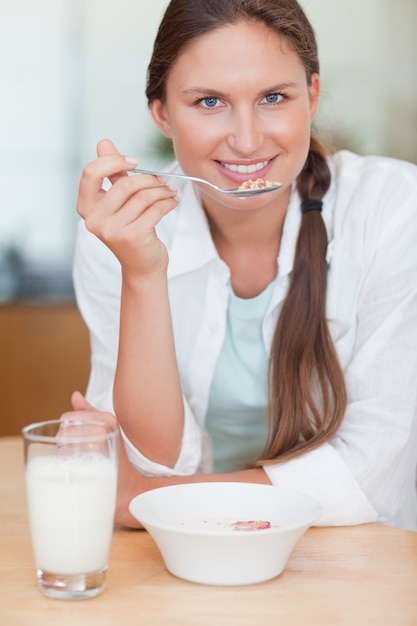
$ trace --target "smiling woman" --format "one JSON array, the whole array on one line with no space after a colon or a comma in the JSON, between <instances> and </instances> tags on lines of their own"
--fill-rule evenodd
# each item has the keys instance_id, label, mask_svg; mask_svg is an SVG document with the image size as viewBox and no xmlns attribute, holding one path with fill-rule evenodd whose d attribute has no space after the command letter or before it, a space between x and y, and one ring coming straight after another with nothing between
<instances>
[{"instance_id":1,"label":"smiling woman","mask_svg":"<svg viewBox=\"0 0 417 626\"><path fill-rule=\"evenodd\" d=\"M313 28L297 0L171 0L159 26L147 74L146 94L153 122L172 142L176 159L166 168L168 173L198 176L225 188L247 183L255 175L282 181L279 189L243 200L229 197L194 180L179 181L175 186L150 173L132 177L138 158L121 153L110 139L98 141L96 158L85 166L80 181L77 208L80 218L74 272L78 304L91 333L92 367L87 395L91 404L76 394L72 405L80 418L114 413L122 432L118 522L135 525L127 505L136 494L159 486L205 481L267 483L295 488L314 497L322 506L319 524L357 524L375 520L417 528L417 502L415 488L417 429L417 348L415 330L417 323L417 167L408 162L380 157L364 157L346 150L329 152L316 137L313 126L320 98L318 47Z\"/></svg>"},{"instance_id":2,"label":"smiling woman","mask_svg":"<svg viewBox=\"0 0 417 626\"><path fill-rule=\"evenodd\" d=\"M128 502L141 491L167 484L208 481L269 483L295 488L314 497L323 507L319 524L356 524L374 520L417 528L417 502L414 487L416 464L417 349L415 330L417 323L416 228L417 168L409 162L324 148L314 129L322 95L329 92L322 86L316 33L298 1L289 0L170 0L158 29L146 74L147 116L172 143L175 156L166 169L175 174L195 174L224 187L238 186L256 176L282 181L281 189L246 200L230 198L187 180L172 186L152 175L128 176L139 161L152 170L153 151L134 129L151 127L137 114L137 99L123 86L136 81L138 66L135 46L121 61L120 37L127 38L126 15L135 28L132 11L108 11L93 1L72 4L92 22L105 12L105 27L83 43L95 65L84 64L86 84L95 83L99 94L83 120L89 151L78 187L77 209L80 216L74 265L76 298L90 332L92 365L86 400L76 393L73 408L83 418L114 412L122 433L118 521L132 525ZM362 106L365 92L353 83L344 63L340 71L348 110ZM97 142L97 158L90 155L97 138L112 136ZM132 46L141 38L136 29Z\"/></svg>"}]
</instances>

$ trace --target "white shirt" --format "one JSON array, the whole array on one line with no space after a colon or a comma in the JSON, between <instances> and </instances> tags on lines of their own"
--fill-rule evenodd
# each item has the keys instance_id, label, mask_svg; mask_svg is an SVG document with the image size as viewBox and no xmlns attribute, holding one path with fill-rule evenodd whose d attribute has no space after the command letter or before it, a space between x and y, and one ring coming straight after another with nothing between
<instances>
[{"instance_id":1,"label":"white shirt","mask_svg":"<svg viewBox=\"0 0 417 626\"><path fill-rule=\"evenodd\" d=\"M328 284L327 311L330 329L345 376L348 394L348 406L342 426L332 441L296 459L264 467L272 484L295 489L311 495L321 502L322 514L318 523L324 525L342 525L378 521L417 530L417 507L415 486L417 451L417 166L388 158L361 157L342 150L331 159L332 184L324 199L323 216L328 233ZM180 205L163 219L156 229L169 250L169 292L178 362L183 389L185 411L182 447L174 469L158 465L146 458L124 437L129 457L136 469L147 475L184 475L211 470L211 449L204 422L212 378L225 333L229 269L219 257L211 237L205 214L189 182L179 187ZM112 390L117 356L121 275L119 263L105 246L80 223L74 265L74 282L80 310L90 330L92 365L87 397L99 410L113 411ZM278 272L270 305L262 327L265 346L269 350L279 310L286 293L301 218L300 203L297 193L293 191L287 211L278 259Z\"/></svg>"}]
</instances>

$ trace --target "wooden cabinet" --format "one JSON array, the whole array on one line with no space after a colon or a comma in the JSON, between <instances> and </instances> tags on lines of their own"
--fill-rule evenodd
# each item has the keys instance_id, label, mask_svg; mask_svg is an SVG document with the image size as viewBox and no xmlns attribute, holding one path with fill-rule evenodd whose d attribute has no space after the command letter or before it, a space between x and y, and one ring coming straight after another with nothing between
<instances>
[{"instance_id":1,"label":"wooden cabinet","mask_svg":"<svg viewBox=\"0 0 417 626\"><path fill-rule=\"evenodd\" d=\"M32 422L58 418L65 411L70 409L70 397L73 390L84 392L87 384L90 364L88 332L75 304L71 302L62 304L9 304L0 306L0 436L19 434L23 426Z\"/></svg>"}]
</instances>

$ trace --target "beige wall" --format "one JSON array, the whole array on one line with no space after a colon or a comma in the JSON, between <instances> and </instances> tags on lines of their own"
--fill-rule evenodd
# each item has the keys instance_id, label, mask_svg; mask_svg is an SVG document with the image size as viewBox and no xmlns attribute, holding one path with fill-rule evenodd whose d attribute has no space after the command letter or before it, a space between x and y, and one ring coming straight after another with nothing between
<instances>
[{"instance_id":1,"label":"beige wall","mask_svg":"<svg viewBox=\"0 0 417 626\"><path fill-rule=\"evenodd\" d=\"M341 143L361 152L384 154L417 162L417 0L300 0L315 27L318 39L322 69L323 90L319 120L322 127L329 130Z\"/></svg>"}]
</instances>

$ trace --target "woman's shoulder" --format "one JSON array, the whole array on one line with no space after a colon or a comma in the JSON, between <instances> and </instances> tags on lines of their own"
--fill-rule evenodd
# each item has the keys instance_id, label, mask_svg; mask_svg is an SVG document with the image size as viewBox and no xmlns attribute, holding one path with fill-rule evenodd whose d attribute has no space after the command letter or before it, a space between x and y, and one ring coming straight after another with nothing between
<instances>
[{"instance_id":1,"label":"woman's shoulder","mask_svg":"<svg viewBox=\"0 0 417 626\"><path fill-rule=\"evenodd\" d=\"M328 159L332 174L331 186L325 198L323 215L332 237L347 246L351 245L357 254L360 246L369 253L394 240L408 249L415 258L417 230L417 165L408 162L384 156L361 156L345 150L336 153Z\"/></svg>"},{"instance_id":2,"label":"woman's shoulder","mask_svg":"<svg viewBox=\"0 0 417 626\"><path fill-rule=\"evenodd\" d=\"M370 155L360 155L347 150L340 150L329 157L329 162L336 185L337 184L349 183L358 186L362 184L367 184L369 180L378 188L391 187L394 179L396 184L402 181L412 189L417 189L417 165L413 163L395 158L386 156Z\"/></svg>"},{"instance_id":3,"label":"woman's shoulder","mask_svg":"<svg viewBox=\"0 0 417 626\"><path fill-rule=\"evenodd\" d=\"M347 215L354 219L367 221L376 217L384 219L386 224L396 219L397 209L401 206L403 220L408 214L410 219L417 219L417 165L398 159L382 156L362 156L348 151L342 150L329 157L329 163L332 174L332 183L327 196L330 210L335 218L346 219Z\"/></svg>"},{"instance_id":4,"label":"woman's shoulder","mask_svg":"<svg viewBox=\"0 0 417 626\"><path fill-rule=\"evenodd\" d=\"M330 157L330 165L332 172L332 184L324 203L323 217L327 223L330 242L328 256L331 261L342 290L349 284L357 283L358 288L367 275L372 281L381 281L402 271L410 271L409 278L410 284L415 285L415 271L417 259L417 165L389 157L371 156L360 156L347 151L341 151ZM339 278L346 273L345 283Z\"/></svg>"}]
</instances>

